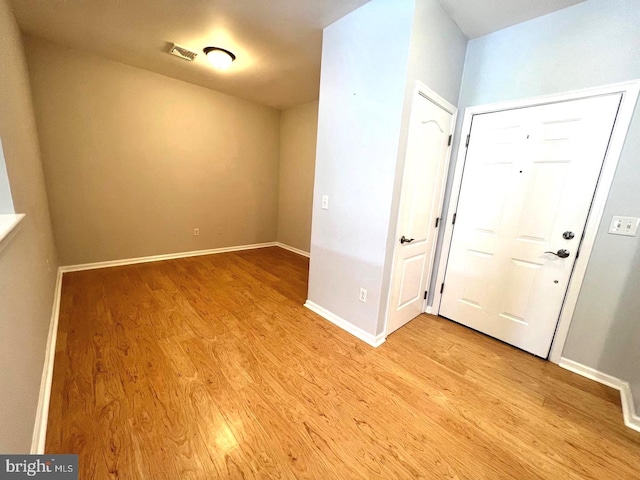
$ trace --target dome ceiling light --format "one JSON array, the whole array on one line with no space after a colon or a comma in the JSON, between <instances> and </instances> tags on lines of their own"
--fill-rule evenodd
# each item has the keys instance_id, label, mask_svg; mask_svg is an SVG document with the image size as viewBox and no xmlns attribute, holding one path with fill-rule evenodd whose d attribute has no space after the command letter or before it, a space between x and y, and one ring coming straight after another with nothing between
<instances>
[{"instance_id":1,"label":"dome ceiling light","mask_svg":"<svg viewBox=\"0 0 640 480\"><path fill-rule=\"evenodd\" d=\"M206 55L208 60L215 68L223 70L229 68L236 57L233 53L225 49L217 47L207 47L203 49L203 50Z\"/></svg>"}]
</instances>

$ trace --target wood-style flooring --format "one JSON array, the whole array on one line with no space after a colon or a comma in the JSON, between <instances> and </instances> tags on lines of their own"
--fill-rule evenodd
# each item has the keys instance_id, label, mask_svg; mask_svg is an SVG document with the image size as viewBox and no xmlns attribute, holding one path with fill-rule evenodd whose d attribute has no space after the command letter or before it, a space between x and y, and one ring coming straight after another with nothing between
<instances>
[{"instance_id":1,"label":"wood-style flooring","mask_svg":"<svg viewBox=\"0 0 640 480\"><path fill-rule=\"evenodd\" d=\"M380 479L640 479L640 435L624 426L617 392L449 321L423 315L389 337L386 343L375 350L305 308L308 260L277 247L65 274L46 448L49 453L79 453L81 479Z\"/></svg>"}]
</instances>

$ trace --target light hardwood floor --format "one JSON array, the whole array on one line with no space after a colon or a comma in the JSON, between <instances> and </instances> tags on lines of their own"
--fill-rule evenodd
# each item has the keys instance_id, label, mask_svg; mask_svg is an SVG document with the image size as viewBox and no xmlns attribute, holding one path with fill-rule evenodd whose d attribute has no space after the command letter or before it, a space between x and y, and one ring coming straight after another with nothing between
<instances>
[{"instance_id":1,"label":"light hardwood floor","mask_svg":"<svg viewBox=\"0 0 640 480\"><path fill-rule=\"evenodd\" d=\"M264 249L65 274L46 449L50 453L79 453L81 479L223 479L227 478L392 479L640 479L640 435L624 426L617 392L446 320L423 315L389 337L384 345L375 350L304 308L308 263L306 259L276 247Z\"/></svg>"}]
</instances>

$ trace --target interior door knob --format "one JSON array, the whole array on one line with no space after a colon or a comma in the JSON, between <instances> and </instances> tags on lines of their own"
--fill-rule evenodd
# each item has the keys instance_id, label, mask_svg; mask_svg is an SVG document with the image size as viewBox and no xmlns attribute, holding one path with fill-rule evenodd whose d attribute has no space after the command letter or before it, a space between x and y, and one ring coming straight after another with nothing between
<instances>
[{"instance_id":1,"label":"interior door knob","mask_svg":"<svg viewBox=\"0 0 640 480\"><path fill-rule=\"evenodd\" d=\"M410 243L414 241L415 240L414 238L408 239L403 235L400 240L400 242L401 244Z\"/></svg>"},{"instance_id":2,"label":"interior door knob","mask_svg":"<svg viewBox=\"0 0 640 480\"><path fill-rule=\"evenodd\" d=\"M566 258L570 256L570 252L568 250L564 249L560 249L556 252L554 252L548 251L544 253L549 253L557 256L560 258Z\"/></svg>"}]
</instances>

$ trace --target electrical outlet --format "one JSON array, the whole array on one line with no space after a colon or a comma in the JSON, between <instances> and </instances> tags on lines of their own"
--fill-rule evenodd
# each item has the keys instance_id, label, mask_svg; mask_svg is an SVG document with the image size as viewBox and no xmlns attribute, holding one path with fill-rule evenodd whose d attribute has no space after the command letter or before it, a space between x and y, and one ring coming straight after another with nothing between
<instances>
[{"instance_id":1,"label":"electrical outlet","mask_svg":"<svg viewBox=\"0 0 640 480\"><path fill-rule=\"evenodd\" d=\"M200 234L199 228L194 228L193 235L195 236L199 236Z\"/></svg>"},{"instance_id":2,"label":"electrical outlet","mask_svg":"<svg viewBox=\"0 0 640 480\"><path fill-rule=\"evenodd\" d=\"M617 235L630 236L635 236L637 232L640 222L640 218L630 217L614 216L611 223L608 233Z\"/></svg>"},{"instance_id":3,"label":"electrical outlet","mask_svg":"<svg viewBox=\"0 0 640 480\"><path fill-rule=\"evenodd\" d=\"M329 196L327 195L323 195L321 205L322 209L328 210L329 206Z\"/></svg>"},{"instance_id":4,"label":"electrical outlet","mask_svg":"<svg viewBox=\"0 0 640 480\"><path fill-rule=\"evenodd\" d=\"M367 297L367 290L363 288L360 288L359 299L361 302L366 303Z\"/></svg>"}]
</instances>

